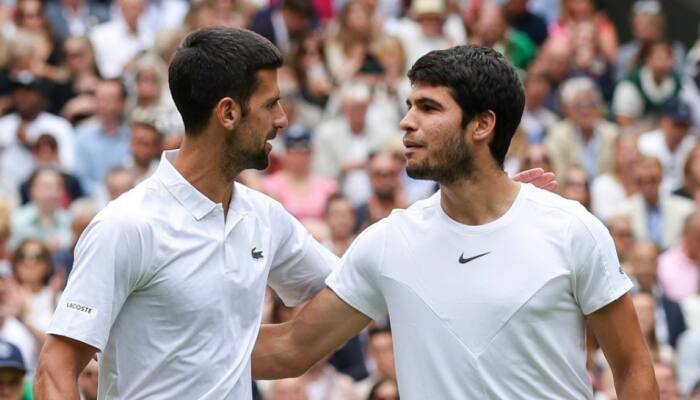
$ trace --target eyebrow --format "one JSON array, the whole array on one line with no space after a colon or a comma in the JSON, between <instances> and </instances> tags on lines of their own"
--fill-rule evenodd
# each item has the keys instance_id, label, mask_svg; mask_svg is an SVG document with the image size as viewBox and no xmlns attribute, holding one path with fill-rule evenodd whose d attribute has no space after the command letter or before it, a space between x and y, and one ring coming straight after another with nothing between
<instances>
[{"instance_id":1,"label":"eyebrow","mask_svg":"<svg viewBox=\"0 0 700 400\"><path fill-rule=\"evenodd\" d=\"M419 97L413 101L413 103L419 106L430 106L439 110L441 110L444 108L442 104L437 101L427 97ZM412 103L410 99L406 99L406 103L410 108L412 104Z\"/></svg>"},{"instance_id":2,"label":"eyebrow","mask_svg":"<svg viewBox=\"0 0 700 400\"><path fill-rule=\"evenodd\" d=\"M281 98L280 93L277 93L276 95L269 100L268 101L266 104L269 105L275 104L276 102L280 101Z\"/></svg>"}]
</instances>

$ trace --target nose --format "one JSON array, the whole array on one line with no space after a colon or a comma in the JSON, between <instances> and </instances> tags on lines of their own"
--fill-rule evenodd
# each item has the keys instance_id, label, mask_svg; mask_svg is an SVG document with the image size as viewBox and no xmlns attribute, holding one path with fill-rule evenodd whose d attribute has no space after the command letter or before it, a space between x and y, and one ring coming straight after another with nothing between
<instances>
[{"instance_id":1,"label":"nose","mask_svg":"<svg viewBox=\"0 0 700 400\"><path fill-rule=\"evenodd\" d=\"M274 124L275 127L279 129L283 129L287 127L289 123L287 115L280 102L277 102L277 107L278 113L275 117Z\"/></svg>"},{"instance_id":2,"label":"nose","mask_svg":"<svg viewBox=\"0 0 700 400\"><path fill-rule=\"evenodd\" d=\"M404 131L412 131L416 129L416 125L415 121L413 117L412 109L409 109L405 116L404 116L400 122L400 128Z\"/></svg>"}]
</instances>

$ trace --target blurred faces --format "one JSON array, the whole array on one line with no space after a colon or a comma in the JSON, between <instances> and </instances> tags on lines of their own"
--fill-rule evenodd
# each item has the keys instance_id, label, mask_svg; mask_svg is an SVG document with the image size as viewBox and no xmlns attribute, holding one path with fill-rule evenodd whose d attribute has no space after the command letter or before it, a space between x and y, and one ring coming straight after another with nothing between
<instances>
[{"instance_id":1,"label":"blurred faces","mask_svg":"<svg viewBox=\"0 0 700 400\"><path fill-rule=\"evenodd\" d=\"M42 5L40 1L36 0L21 0L17 5L18 20L19 26L30 31L42 31L44 28L44 18Z\"/></svg>"},{"instance_id":2,"label":"blurred faces","mask_svg":"<svg viewBox=\"0 0 700 400\"><path fill-rule=\"evenodd\" d=\"M133 157L136 164L141 167L148 168L151 162L160 156L162 149L162 136L155 127L145 124L137 123L132 125L131 138L131 148Z\"/></svg>"},{"instance_id":3,"label":"blurred faces","mask_svg":"<svg viewBox=\"0 0 700 400\"><path fill-rule=\"evenodd\" d=\"M30 187L29 197L31 201L38 209L41 214L50 214L61 207L65 194L64 184L63 179L59 172L51 169L41 169L35 176Z\"/></svg>"},{"instance_id":4,"label":"blurred faces","mask_svg":"<svg viewBox=\"0 0 700 400\"><path fill-rule=\"evenodd\" d=\"M654 158L642 158L636 168L635 175L635 179L641 194L647 203L647 204L655 206L657 204L659 193L659 188L662 177L662 168L659 162Z\"/></svg>"},{"instance_id":5,"label":"blurred faces","mask_svg":"<svg viewBox=\"0 0 700 400\"><path fill-rule=\"evenodd\" d=\"M616 172L620 173L620 172L629 170L635 166L639 158L639 155L636 138L632 135L619 136L616 143L614 157L614 163Z\"/></svg>"},{"instance_id":6,"label":"blurred faces","mask_svg":"<svg viewBox=\"0 0 700 400\"><path fill-rule=\"evenodd\" d=\"M371 28L372 17L366 4L358 0L348 3L347 8L345 12L344 19L341 23L352 35L354 40L368 37L371 32L372 26Z\"/></svg>"},{"instance_id":7,"label":"blurred faces","mask_svg":"<svg viewBox=\"0 0 700 400\"><path fill-rule=\"evenodd\" d=\"M633 246L630 262L633 276L639 287L642 291L650 292L656 287L657 281L658 257L658 247L652 242L638 242Z\"/></svg>"},{"instance_id":8,"label":"blurred faces","mask_svg":"<svg viewBox=\"0 0 700 400\"><path fill-rule=\"evenodd\" d=\"M496 4L492 3L484 3L481 7L480 16L477 22L477 31L483 45L492 46L498 43L505 38L505 34L508 27L502 8Z\"/></svg>"},{"instance_id":9,"label":"blurred faces","mask_svg":"<svg viewBox=\"0 0 700 400\"><path fill-rule=\"evenodd\" d=\"M567 171L562 189L562 196L568 199L577 201L581 204L588 208L590 200L588 186L588 178L586 172L582 169L578 167L572 167Z\"/></svg>"},{"instance_id":10,"label":"blurred faces","mask_svg":"<svg viewBox=\"0 0 700 400\"><path fill-rule=\"evenodd\" d=\"M34 88L18 87L12 91L11 96L15 110L24 121L33 121L43 109L44 103L41 91Z\"/></svg>"},{"instance_id":11,"label":"blurred faces","mask_svg":"<svg viewBox=\"0 0 700 400\"><path fill-rule=\"evenodd\" d=\"M369 104L369 98L351 98L344 101L342 107L342 112L346 118L352 132L355 133L363 133L365 128L365 120L367 111Z\"/></svg>"},{"instance_id":12,"label":"blurred faces","mask_svg":"<svg viewBox=\"0 0 700 400\"><path fill-rule=\"evenodd\" d=\"M122 17L127 24L133 29L137 28L138 19L142 13L144 9L144 4L143 0L119 0L119 5Z\"/></svg>"},{"instance_id":13,"label":"blurred faces","mask_svg":"<svg viewBox=\"0 0 700 400\"><path fill-rule=\"evenodd\" d=\"M24 374L22 371L12 368L0 368L0 400L21 400L23 393Z\"/></svg>"},{"instance_id":14,"label":"blurred faces","mask_svg":"<svg viewBox=\"0 0 700 400\"><path fill-rule=\"evenodd\" d=\"M565 0L564 5L566 9L569 18L577 21L586 18L592 17L595 10L595 6L593 0Z\"/></svg>"},{"instance_id":15,"label":"blurred faces","mask_svg":"<svg viewBox=\"0 0 700 400\"><path fill-rule=\"evenodd\" d=\"M534 72L528 74L524 84L527 105L529 109L535 109L543 106L551 90L551 85L546 76L540 73Z\"/></svg>"},{"instance_id":16,"label":"blurred faces","mask_svg":"<svg viewBox=\"0 0 700 400\"><path fill-rule=\"evenodd\" d=\"M651 71L654 78L661 79L672 72L674 65L674 60L672 50L669 44L664 42L654 44L645 61L646 66Z\"/></svg>"},{"instance_id":17,"label":"blurred faces","mask_svg":"<svg viewBox=\"0 0 700 400\"><path fill-rule=\"evenodd\" d=\"M139 71L136 77L136 90L139 104L149 104L157 102L159 100L161 93L161 82L158 73L153 69L146 68Z\"/></svg>"},{"instance_id":18,"label":"blurred faces","mask_svg":"<svg viewBox=\"0 0 700 400\"><path fill-rule=\"evenodd\" d=\"M368 164L368 173L373 194L383 201L393 201L401 184L400 175L403 168L403 164L397 157L390 153L385 152L378 154L371 158Z\"/></svg>"},{"instance_id":19,"label":"blurred faces","mask_svg":"<svg viewBox=\"0 0 700 400\"><path fill-rule=\"evenodd\" d=\"M696 263L700 264L700 212L695 212L689 221L689 222L684 231L683 247L686 254L690 259L695 260Z\"/></svg>"},{"instance_id":20,"label":"blurred faces","mask_svg":"<svg viewBox=\"0 0 700 400\"><path fill-rule=\"evenodd\" d=\"M635 243L634 235L630 218L627 216L619 216L611 219L608 223L608 227L614 242L617 254L623 261L629 258L633 247Z\"/></svg>"},{"instance_id":21,"label":"blurred faces","mask_svg":"<svg viewBox=\"0 0 700 400\"><path fill-rule=\"evenodd\" d=\"M533 168L541 168L547 171L551 171L551 167L550 160L547 154L545 147L540 143L532 143L527 146L525 155L522 164L521 172L522 171Z\"/></svg>"},{"instance_id":22,"label":"blurred faces","mask_svg":"<svg viewBox=\"0 0 700 400\"><path fill-rule=\"evenodd\" d=\"M109 199L113 200L134 187L134 178L129 171L123 169L119 169L109 173L106 178L106 187L109 195Z\"/></svg>"},{"instance_id":23,"label":"blurred faces","mask_svg":"<svg viewBox=\"0 0 700 400\"><path fill-rule=\"evenodd\" d=\"M15 278L21 285L29 287L42 287L46 278L51 272L50 257L50 253L48 249L41 241L35 240L27 240L21 244L15 253L13 268Z\"/></svg>"},{"instance_id":24,"label":"blurred faces","mask_svg":"<svg viewBox=\"0 0 700 400\"><path fill-rule=\"evenodd\" d=\"M665 400L673 400L680 399L678 395L679 391L677 384L673 367L669 365L659 363L655 363L654 368L655 376L659 387L660 399Z\"/></svg>"},{"instance_id":25,"label":"blurred faces","mask_svg":"<svg viewBox=\"0 0 700 400\"><path fill-rule=\"evenodd\" d=\"M268 396L269 400L308 400L304 387L304 382L303 378L288 378L274 381L270 388Z\"/></svg>"},{"instance_id":26,"label":"blurred faces","mask_svg":"<svg viewBox=\"0 0 700 400\"><path fill-rule=\"evenodd\" d=\"M380 331L372 334L369 341L368 355L373 361L380 377L388 377L394 379L396 378L395 363L393 349L393 342L391 332L387 331Z\"/></svg>"},{"instance_id":27,"label":"blurred faces","mask_svg":"<svg viewBox=\"0 0 700 400\"><path fill-rule=\"evenodd\" d=\"M675 149L676 145L677 147L690 131L690 125L686 123L682 122L676 122L668 116L663 116L660 120L659 126L665 135L666 141L670 148Z\"/></svg>"},{"instance_id":28,"label":"blurred faces","mask_svg":"<svg viewBox=\"0 0 700 400\"><path fill-rule=\"evenodd\" d=\"M352 203L346 199L338 197L330 200L327 206L325 218L326 223L330 231L331 238L336 239L348 239L353 236L356 219Z\"/></svg>"},{"instance_id":29,"label":"blurred faces","mask_svg":"<svg viewBox=\"0 0 700 400\"><path fill-rule=\"evenodd\" d=\"M98 82L95 89L95 99L96 113L102 120L120 120L124 111L124 107L125 103L124 98L123 86L116 81L106 80Z\"/></svg>"},{"instance_id":30,"label":"blurred faces","mask_svg":"<svg viewBox=\"0 0 700 400\"><path fill-rule=\"evenodd\" d=\"M81 37L69 37L64 43L64 51L68 68L72 74L77 74L83 72L92 72L94 57L88 39Z\"/></svg>"},{"instance_id":31,"label":"blurred faces","mask_svg":"<svg viewBox=\"0 0 700 400\"><path fill-rule=\"evenodd\" d=\"M640 13L642 14L635 14L632 19L632 29L634 37L639 41L644 42L650 42L659 39L662 35L662 26L663 22L660 14Z\"/></svg>"},{"instance_id":32,"label":"blurred faces","mask_svg":"<svg viewBox=\"0 0 700 400\"><path fill-rule=\"evenodd\" d=\"M594 92L588 92L586 93L581 93L575 97L567 107L567 115L572 122L583 130L592 130L600 119L602 114L602 103L600 98Z\"/></svg>"}]
</instances>

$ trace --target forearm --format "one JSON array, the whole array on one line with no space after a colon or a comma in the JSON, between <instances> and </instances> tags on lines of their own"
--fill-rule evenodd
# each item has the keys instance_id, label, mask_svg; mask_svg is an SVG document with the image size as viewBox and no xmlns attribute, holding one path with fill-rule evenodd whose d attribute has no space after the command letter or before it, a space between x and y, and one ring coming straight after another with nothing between
<instances>
[{"instance_id":1,"label":"forearm","mask_svg":"<svg viewBox=\"0 0 700 400\"><path fill-rule=\"evenodd\" d=\"M252 374L254 379L278 379L297 376L302 374L306 369L301 365L303 361L299 355L300 353L292 341L291 328L290 322L285 324L269 325L263 325L260 330L252 356Z\"/></svg>"},{"instance_id":2,"label":"forearm","mask_svg":"<svg viewBox=\"0 0 700 400\"><path fill-rule=\"evenodd\" d=\"M34 380L34 399L39 400L80 400L77 382L77 375L58 365L49 365L45 362L41 362L38 368Z\"/></svg>"},{"instance_id":3,"label":"forearm","mask_svg":"<svg viewBox=\"0 0 700 400\"><path fill-rule=\"evenodd\" d=\"M629 400L633 399L646 400L654 400L659 399L659 392L653 368L650 364L645 364L629 368L625 371L614 373L615 385L619 400Z\"/></svg>"}]
</instances>

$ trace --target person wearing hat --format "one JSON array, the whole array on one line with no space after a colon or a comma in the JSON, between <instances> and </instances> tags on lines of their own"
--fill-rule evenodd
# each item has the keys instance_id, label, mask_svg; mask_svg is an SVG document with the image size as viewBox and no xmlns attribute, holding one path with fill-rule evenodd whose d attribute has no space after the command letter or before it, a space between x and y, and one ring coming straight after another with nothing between
<instances>
[{"instance_id":1,"label":"person wearing hat","mask_svg":"<svg viewBox=\"0 0 700 400\"><path fill-rule=\"evenodd\" d=\"M0 400L20 400L31 399L31 386L30 382L25 381L25 375L27 371L22 354L18 347L7 341L0 339Z\"/></svg>"},{"instance_id":2,"label":"person wearing hat","mask_svg":"<svg viewBox=\"0 0 700 400\"><path fill-rule=\"evenodd\" d=\"M662 109L662 114L659 122L658 129L642 134L638 140L639 149L642 154L655 157L660 160L663 166L663 179L661 190L667 193L683 185L683 168L688 154L697 141L696 135L691 134L692 118L692 111L689 105L680 99L674 98L667 103Z\"/></svg>"},{"instance_id":3,"label":"person wearing hat","mask_svg":"<svg viewBox=\"0 0 700 400\"><path fill-rule=\"evenodd\" d=\"M263 190L281 203L292 215L301 220L309 219L321 220L328 200L338 189L337 185L334 179L311 173L312 148L311 143L311 134L309 130L300 126L293 126L286 131L283 138L285 150L281 160L282 169L263 178Z\"/></svg>"}]
</instances>

